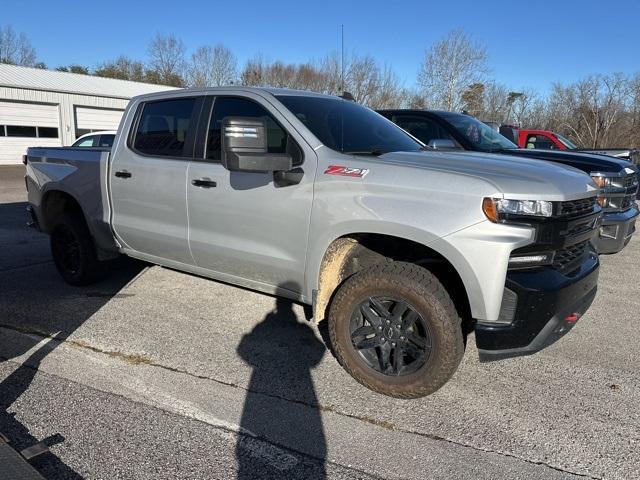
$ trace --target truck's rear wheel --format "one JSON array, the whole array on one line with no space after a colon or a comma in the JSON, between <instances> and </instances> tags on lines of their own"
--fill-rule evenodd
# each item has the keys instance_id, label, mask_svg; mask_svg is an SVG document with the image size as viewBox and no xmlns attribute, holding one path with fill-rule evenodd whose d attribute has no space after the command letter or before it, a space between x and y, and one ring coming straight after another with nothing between
<instances>
[{"instance_id":1,"label":"truck's rear wheel","mask_svg":"<svg viewBox=\"0 0 640 480\"><path fill-rule=\"evenodd\" d=\"M455 372L462 358L464 350L461 320L448 294L440 282L426 269L410 263L393 262L372 267L359 272L347 279L337 292L331 304L328 321L331 340L337 357L343 366L358 382L379 393L400 398L415 398L431 394L445 384Z\"/></svg>"},{"instance_id":2,"label":"truck's rear wheel","mask_svg":"<svg viewBox=\"0 0 640 480\"><path fill-rule=\"evenodd\" d=\"M97 259L95 247L90 233L83 219L77 215L69 214L64 214L58 220L52 230L50 237L50 243L53 259L57 270L66 282L76 286L87 285L100 279L105 275L106 269L104 263Z\"/></svg>"}]
</instances>

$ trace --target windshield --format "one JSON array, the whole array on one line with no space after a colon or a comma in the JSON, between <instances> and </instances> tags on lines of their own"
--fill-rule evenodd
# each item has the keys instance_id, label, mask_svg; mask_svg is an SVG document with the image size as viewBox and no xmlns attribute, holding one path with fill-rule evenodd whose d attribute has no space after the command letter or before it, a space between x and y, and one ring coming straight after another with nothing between
<instances>
[{"instance_id":1,"label":"windshield","mask_svg":"<svg viewBox=\"0 0 640 480\"><path fill-rule=\"evenodd\" d=\"M489 126L473 117L467 115L451 113L443 113L442 115L467 141L471 143L474 150L487 151L496 151L506 149L515 149L519 147Z\"/></svg>"},{"instance_id":2,"label":"windshield","mask_svg":"<svg viewBox=\"0 0 640 480\"><path fill-rule=\"evenodd\" d=\"M565 137L557 133L555 133L555 134L559 141L565 145L568 149L577 149L578 147L573 143Z\"/></svg>"},{"instance_id":3,"label":"windshield","mask_svg":"<svg viewBox=\"0 0 640 480\"><path fill-rule=\"evenodd\" d=\"M325 146L342 153L381 154L396 151L416 151L421 149L422 145L416 141L400 128L373 111L354 102L337 98L301 96L277 95L278 100L298 118Z\"/></svg>"}]
</instances>

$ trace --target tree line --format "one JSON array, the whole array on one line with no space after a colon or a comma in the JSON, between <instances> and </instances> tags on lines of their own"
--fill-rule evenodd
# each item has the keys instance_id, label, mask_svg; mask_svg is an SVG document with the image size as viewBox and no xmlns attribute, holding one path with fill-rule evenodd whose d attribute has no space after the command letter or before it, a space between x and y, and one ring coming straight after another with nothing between
<instances>
[{"instance_id":1,"label":"tree line","mask_svg":"<svg viewBox=\"0 0 640 480\"><path fill-rule=\"evenodd\" d=\"M404 86L390 65L382 64L370 54L347 53L343 61L338 53L331 53L321 58L298 64L267 60L259 53L241 66L233 52L223 44L199 46L188 56L185 43L173 34L157 34L149 44L145 61L122 55L91 68L81 65L56 66L55 70L67 72L180 87L196 87L234 85L265 86L302 89L331 94L351 93L356 101L372 108L424 108L466 112L482 120L553 130L565 135L581 147L596 148L619 146L640 146L640 74L595 74L568 84L554 83L545 96L531 89L514 90L492 78L486 47L480 42L474 41L464 30L455 30L424 50L414 88ZM46 69L45 63L38 61L35 49L25 34L15 32L10 26L0 27L0 62Z\"/></svg>"}]
</instances>

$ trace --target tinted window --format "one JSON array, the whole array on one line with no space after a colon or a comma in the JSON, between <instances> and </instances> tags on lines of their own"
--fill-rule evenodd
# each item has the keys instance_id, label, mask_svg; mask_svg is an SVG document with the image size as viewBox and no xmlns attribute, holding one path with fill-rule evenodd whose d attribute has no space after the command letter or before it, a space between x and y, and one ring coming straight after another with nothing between
<instances>
[{"instance_id":1,"label":"tinted window","mask_svg":"<svg viewBox=\"0 0 640 480\"><path fill-rule=\"evenodd\" d=\"M104 135L100 135L99 140L98 146L103 147L112 147L114 141L115 135L111 134L102 134Z\"/></svg>"},{"instance_id":2,"label":"tinted window","mask_svg":"<svg viewBox=\"0 0 640 480\"><path fill-rule=\"evenodd\" d=\"M452 113L438 113L451 125L470 143L473 150L488 151L493 151L518 148L515 144L486 124L468 115Z\"/></svg>"},{"instance_id":3,"label":"tinted window","mask_svg":"<svg viewBox=\"0 0 640 480\"><path fill-rule=\"evenodd\" d=\"M7 125L6 130L7 136L22 137L36 137L36 127L26 126L15 126Z\"/></svg>"},{"instance_id":4,"label":"tinted window","mask_svg":"<svg viewBox=\"0 0 640 480\"><path fill-rule=\"evenodd\" d=\"M285 153L287 148L288 134L267 111L260 105L250 100L236 97L221 97L215 99L213 109L212 116L210 120L207 144L207 159L221 160L221 129L223 118L232 116L260 118L266 121L267 129L268 153Z\"/></svg>"},{"instance_id":5,"label":"tinted window","mask_svg":"<svg viewBox=\"0 0 640 480\"><path fill-rule=\"evenodd\" d=\"M38 136L41 138L57 138L58 136L58 129L54 127L38 127Z\"/></svg>"},{"instance_id":6,"label":"tinted window","mask_svg":"<svg viewBox=\"0 0 640 480\"><path fill-rule=\"evenodd\" d=\"M197 99L192 97L179 99L151 102L144 105L135 136L134 148L143 154L176 157L184 156L185 151L185 144L191 123L192 114Z\"/></svg>"},{"instance_id":7,"label":"tinted window","mask_svg":"<svg viewBox=\"0 0 640 480\"><path fill-rule=\"evenodd\" d=\"M556 148L552 140L544 135L532 134L533 135L528 135L525 147L529 149L554 149Z\"/></svg>"},{"instance_id":8,"label":"tinted window","mask_svg":"<svg viewBox=\"0 0 640 480\"><path fill-rule=\"evenodd\" d=\"M394 151L418 151L422 146L394 124L375 112L354 102L338 98L278 95L277 98L326 146L334 150L346 153L361 152L365 153L374 151L384 153Z\"/></svg>"},{"instance_id":9,"label":"tinted window","mask_svg":"<svg viewBox=\"0 0 640 480\"><path fill-rule=\"evenodd\" d=\"M447 139L454 140L448 132L435 121L431 119L419 116L402 115L394 116L394 122L402 128L426 144L428 144L431 140L442 139Z\"/></svg>"}]
</instances>

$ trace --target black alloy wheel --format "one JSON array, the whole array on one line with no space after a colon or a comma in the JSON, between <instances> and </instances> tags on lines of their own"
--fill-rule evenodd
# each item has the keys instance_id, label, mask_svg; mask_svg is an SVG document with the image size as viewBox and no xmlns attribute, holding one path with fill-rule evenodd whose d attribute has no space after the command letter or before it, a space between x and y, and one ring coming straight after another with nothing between
<instances>
[{"instance_id":1,"label":"black alloy wheel","mask_svg":"<svg viewBox=\"0 0 640 480\"><path fill-rule=\"evenodd\" d=\"M392 376L399 376L411 374L424 365L427 361L431 352L432 340L428 324L416 310L407 302L397 299L372 296L365 300L354 311L350 323L351 338L353 345L368 366L380 373Z\"/></svg>"},{"instance_id":2,"label":"black alloy wheel","mask_svg":"<svg viewBox=\"0 0 640 480\"><path fill-rule=\"evenodd\" d=\"M56 258L58 267L69 275L76 275L81 267L80 241L75 235L71 228L63 223L56 226L55 233L52 237L51 245L53 257Z\"/></svg>"}]
</instances>

